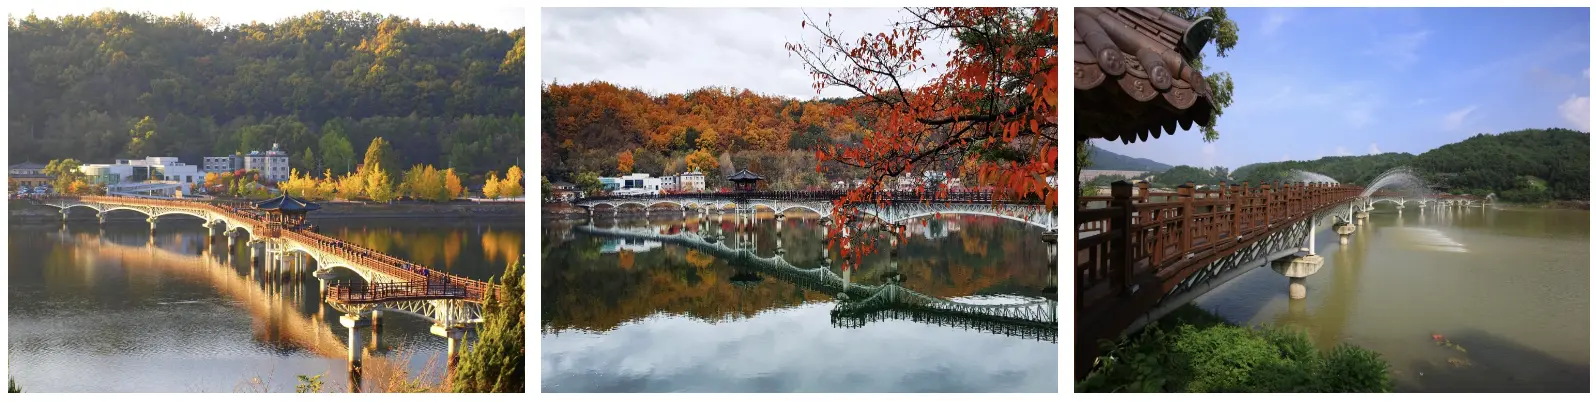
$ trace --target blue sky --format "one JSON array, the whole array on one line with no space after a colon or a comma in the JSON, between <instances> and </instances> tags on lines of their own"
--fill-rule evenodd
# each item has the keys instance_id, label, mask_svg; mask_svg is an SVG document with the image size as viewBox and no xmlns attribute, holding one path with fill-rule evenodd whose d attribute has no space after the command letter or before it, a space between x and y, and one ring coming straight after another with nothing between
<instances>
[{"instance_id":1,"label":"blue sky","mask_svg":"<svg viewBox=\"0 0 1596 402\"><path fill-rule=\"evenodd\" d=\"M1589 132L1590 13L1584 8L1512 8L1332 9L1228 8L1229 15L1239 26L1239 42L1226 58L1216 57L1210 44L1205 61L1211 71L1229 71L1235 83L1234 101L1218 121L1219 140L1205 144L1199 131L1192 130L1132 144L1095 140L1096 145L1113 152L1174 165L1238 167L1249 163L1315 159L1326 156L1368 154L1375 151L1419 153L1481 133L1497 133L1529 128L1563 127Z\"/></svg>"}]
</instances>

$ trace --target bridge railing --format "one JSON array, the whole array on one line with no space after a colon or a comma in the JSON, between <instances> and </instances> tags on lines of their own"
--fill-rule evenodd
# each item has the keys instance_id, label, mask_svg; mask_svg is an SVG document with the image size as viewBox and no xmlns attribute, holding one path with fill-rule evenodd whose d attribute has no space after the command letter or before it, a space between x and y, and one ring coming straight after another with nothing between
<instances>
[{"instance_id":1,"label":"bridge railing","mask_svg":"<svg viewBox=\"0 0 1596 402\"><path fill-rule=\"evenodd\" d=\"M831 201L843 198L850 192L846 190L818 190L816 191L747 191L680 193L604 196L590 197L577 200L575 202L688 199L699 198L748 198L805 201ZM1038 203L1041 201L1022 199L1009 199L989 191L947 191L926 190L922 191L884 191L876 193L871 199L888 202L938 202L961 203L983 203L1000 202L1021 204Z\"/></svg>"},{"instance_id":2,"label":"bridge railing","mask_svg":"<svg viewBox=\"0 0 1596 402\"><path fill-rule=\"evenodd\" d=\"M436 281L458 284L477 300L491 288L488 283L444 273L419 264L415 264L353 243L346 242L313 232L282 227L280 223L266 221L262 214L235 205L218 205L205 202L109 196L63 196L51 197L61 199L74 199L93 202L118 203L153 206L203 209L238 220L251 223L251 229L262 237L286 237L318 249L323 252L334 254L368 268L379 270L386 275L408 281L423 281L431 278ZM428 272L425 276L420 272Z\"/></svg>"},{"instance_id":3,"label":"bridge railing","mask_svg":"<svg viewBox=\"0 0 1596 402\"><path fill-rule=\"evenodd\" d=\"M474 296L463 285L432 281L412 281L413 282L373 283L336 283L328 286L326 298L340 303L351 304L365 304L396 300L413 299L441 299L445 298L464 299Z\"/></svg>"},{"instance_id":4,"label":"bridge railing","mask_svg":"<svg viewBox=\"0 0 1596 402\"><path fill-rule=\"evenodd\" d=\"M1114 183L1106 208L1078 208L1076 212L1076 305L1078 310L1089 308L1093 302L1114 294L1129 295L1140 276L1157 273L1192 256L1211 252L1267 233L1277 226L1295 221L1322 208L1358 197L1364 189L1355 186L1312 184L1265 184L1255 187L1248 184L1221 184L1210 190L1197 191L1192 183L1180 186L1174 194L1151 193L1144 182L1135 193L1131 185L1122 181Z\"/></svg>"}]
</instances>

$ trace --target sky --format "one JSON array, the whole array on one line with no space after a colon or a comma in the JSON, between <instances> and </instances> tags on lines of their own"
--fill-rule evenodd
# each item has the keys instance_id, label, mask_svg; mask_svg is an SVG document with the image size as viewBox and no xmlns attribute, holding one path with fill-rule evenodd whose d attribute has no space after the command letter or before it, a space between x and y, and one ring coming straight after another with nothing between
<instances>
[{"instance_id":1,"label":"sky","mask_svg":"<svg viewBox=\"0 0 1596 402\"><path fill-rule=\"evenodd\" d=\"M1252 163L1389 152L1419 153L1478 134L1557 127L1590 132L1590 22L1588 9L1521 8L1311 9L1228 8L1229 16L1239 27L1237 46L1224 58L1215 57L1212 44L1205 49L1209 71L1229 71L1235 83L1233 102L1218 120L1219 140L1204 144L1200 131L1192 130L1132 144L1095 140L1096 145L1112 152L1177 165L1237 167Z\"/></svg>"},{"instance_id":2,"label":"sky","mask_svg":"<svg viewBox=\"0 0 1596 402\"><path fill-rule=\"evenodd\" d=\"M681 93L709 86L745 88L758 93L803 99L856 95L846 88L827 88L819 94L810 86L815 82L797 57L790 55L783 44L794 42L815 44L819 35L801 26L806 11L817 23L824 23L830 11L832 28L842 32L841 37L852 41L865 34L889 31L892 24L911 17L898 8L859 8L833 9L823 8L687 8L671 9L649 8L542 8L541 25L542 83L574 83L603 80L624 88L636 88L652 94ZM948 40L928 44L922 51L929 63L942 64L953 44ZM921 85L937 74L937 69L909 77L917 83L903 83L911 87Z\"/></svg>"},{"instance_id":3,"label":"sky","mask_svg":"<svg viewBox=\"0 0 1596 402\"><path fill-rule=\"evenodd\" d=\"M495 5L478 5L463 7L447 2L421 2L410 4L375 1L325 1L279 0L256 2L176 0L168 1L101 1L68 1L8 2L6 9L12 18L22 18L31 12L41 17L58 17L64 15L83 15L107 8L131 12L149 12L159 15L173 15L179 13L188 13L200 19L215 17L224 24L231 25L254 22L271 23L317 10L368 12L443 23L450 21L473 24L487 28L509 31L526 27L526 12L524 8Z\"/></svg>"}]
</instances>

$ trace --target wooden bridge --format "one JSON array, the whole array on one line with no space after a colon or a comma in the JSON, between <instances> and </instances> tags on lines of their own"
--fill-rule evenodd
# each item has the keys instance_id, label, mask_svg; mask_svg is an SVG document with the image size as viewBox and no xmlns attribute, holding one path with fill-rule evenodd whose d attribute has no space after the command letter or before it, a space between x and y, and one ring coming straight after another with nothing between
<instances>
[{"instance_id":1,"label":"wooden bridge","mask_svg":"<svg viewBox=\"0 0 1596 402\"><path fill-rule=\"evenodd\" d=\"M134 211L145 215L153 231L160 217L172 215L190 216L204 220L206 229L222 229L231 247L237 234L248 234L252 253L257 253L257 245L266 255L266 269L278 270L309 266L301 260L307 257L316 262L315 276L322 281L323 288L338 290L326 293L325 302L346 313L365 313L377 308L420 316L446 328L481 321L481 301L491 286L485 282L449 274L416 264L355 244L332 238L313 231L271 220L264 214L243 206L158 198L109 196L57 196L34 201L61 209L64 221L72 208L94 209L103 224L108 212L120 210ZM334 267L348 269L362 278L365 282L350 284L329 284Z\"/></svg>"},{"instance_id":2,"label":"wooden bridge","mask_svg":"<svg viewBox=\"0 0 1596 402\"><path fill-rule=\"evenodd\" d=\"M1109 197L1079 197L1075 217L1076 232L1075 283L1077 377L1085 377L1098 353L1098 340L1114 339L1156 319L1218 284L1272 259L1297 252L1322 220L1340 210L1356 211L1368 206L1361 187L1318 184L1221 184L1209 190L1198 190L1189 182L1174 193L1152 193L1145 182L1133 190L1131 183L1114 182Z\"/></svg>"}]
</instances>

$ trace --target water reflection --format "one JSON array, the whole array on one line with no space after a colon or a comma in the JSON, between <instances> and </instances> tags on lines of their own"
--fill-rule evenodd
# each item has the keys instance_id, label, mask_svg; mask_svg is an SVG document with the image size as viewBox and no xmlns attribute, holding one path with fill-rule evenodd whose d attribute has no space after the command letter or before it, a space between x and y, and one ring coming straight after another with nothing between
<instances>
[{"instance_id":1,"label":"water reflection","mask_svg":"<svg viewBox=\"0 0 1596 402\"><path fill-rule=\"evenodd\" d=\"M998 218L954 217L910 224L899 244L864 257L857 271L837 270L836 250L825 248L824 225L814 216L777 219L767 213L750 220L733 216L545 222L543 281L544 382L546 391L896 391L935 390L1052 392L1057 389L1056 316L1046 309L981 309L970 305L1056 306L1056 290L1041 231ZM882 289L950 303L882 304ZM667 361L646 348L669 348L671 358L688 358L690 362ZM982 360L1006 358L1010 368L995 368ZM884 361L913 361L923 365L881 367ZM765 361L757 368L729 360ZM837 357L820 361L794 354ZM735 358L724 355L733 349L745 355ZM849 377L878 379L865 384ZM896 349L899 356L878 355Z\"/></svg>"},{"instance_id":2,"label":"water reflection","mask_svg":"<svg viewBox=\"0 0 1596 402\"><path fill-rule=\"evenodd\" d=\"M1379 351L1391 364L1398 391L1532 391L1586 392L1589 388L1589 212L1583 211L1464 207L1397 208L1382 203L1352 236L1348 245L1340 245L1335 236L1319 236L1317 247L1326 259L1326 267L1307 279L1310 294L1306 300L1288 300L1285 278L1268 270L1251 271L1199 298L1197 303L1234 321L1285 325L1305 329L1318 346L1326 348L1343 341ZM1436 344L1435 334L1461 346L1462 350Z\"/></svg>"},{"instance_id":3,"label":"water reflection","mask_svg":"<svg viewBox=\"0 0 1596 402\"><path fill-rule=\"evenodd\" d=\"M325 375L325 390L347 390L361 379L345 377L348 330L336 322L340 313L323 304L314 278L275 277L258 266L250 266L248 248L242 240L230 251L225 240L208 244L200 221L174 219L152 235L143 222L72 222L67 225L11 225L9 340L12 376L28 391L61 392L137 392L252 391L293 392L297 375ZM457 271L481 279L502 271L503 265L486 263L510 247L494 246L516 236L476 234L512 232L516 226L485 225L479 233L473 225L417 222L322 222L328 233L378 232L387 223L394 235L371 235L355 241L381 243L396 255L428 255L424 247L452 247L446 250L431 250L437 267L452 259ZM381 326L366 329L359 346L367 356L364 369L365 389L383 391L387 385L368 380L392 378L397 373L420 375L441 364L447 342L430 333L430 321L398 314L385 315ZM442 379L435 375L421 377L422 384L435 384Z\"/></svg>"}]
</instances>

